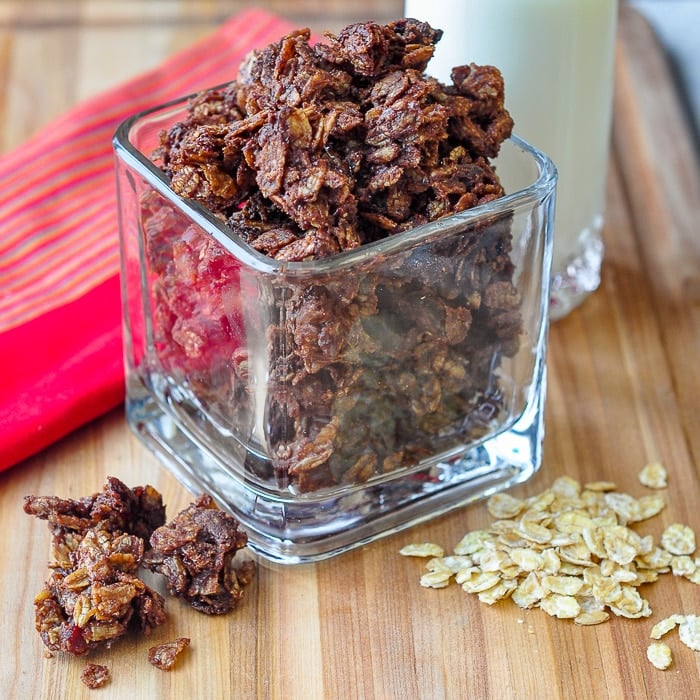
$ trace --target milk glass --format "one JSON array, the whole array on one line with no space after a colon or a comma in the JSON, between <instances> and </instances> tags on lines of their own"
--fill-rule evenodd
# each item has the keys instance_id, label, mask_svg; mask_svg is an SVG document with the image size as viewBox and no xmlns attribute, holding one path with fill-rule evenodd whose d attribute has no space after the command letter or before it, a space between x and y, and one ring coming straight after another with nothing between
<instances>
[{"instance_id":1,"label":"milk glass","mask_svg":"<svg viewBox=\"0 0 700 700\"><path fill-rule=\"evenodd\" d=\"M405 15L426 21L445 32L426 72L448 83L452 66L471 63L495 65L504 75L507 106L515 121L515 132L551 157L559 171L555 220L550 313L553 319L563 317L599 285L603 250L602 233L612 108L614 50L618 3L613 0L405 0Z\"/></svg>"}]
</instances>

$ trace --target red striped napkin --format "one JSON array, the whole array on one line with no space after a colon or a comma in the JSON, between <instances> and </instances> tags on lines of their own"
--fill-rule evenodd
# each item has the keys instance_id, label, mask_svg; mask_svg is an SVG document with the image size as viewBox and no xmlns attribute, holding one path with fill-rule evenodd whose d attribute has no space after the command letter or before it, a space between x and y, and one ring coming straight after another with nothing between
<instances>
[{"instance_id":1,"label":"red striped napkin","mask_svg":"<svg viewBox=\"0 0 700 700\"><path fill-rule=\"evenodd\" d=\"M111 139L118 124L135 112L234 78L238 64L249 50L273 42L292 28L283 20L254 8L233 16L213 34L154 69L71 110L14 151L0 157L0 469L11 466L122 402L124 391L122 356L116 195Z\"/></svg>"}]
</instances>

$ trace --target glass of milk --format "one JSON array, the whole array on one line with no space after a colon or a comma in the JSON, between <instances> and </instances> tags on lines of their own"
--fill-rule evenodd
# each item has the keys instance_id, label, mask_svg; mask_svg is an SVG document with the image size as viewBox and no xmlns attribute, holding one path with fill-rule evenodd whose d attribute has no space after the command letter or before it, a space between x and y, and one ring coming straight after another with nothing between
<instances>
[{"instance_id":1,"label":"glass of milk","mask_svg":"<svg viewBox=\"0 0 700 700\"><path fill-rule=\"evenodd\" d=\"M612 110L614 50L618 5L616 0L405 0L405 16L425 21L445 32L426 71L449 85L451 67L471 63L494 65L502 71L505 82L506 105L515 122L515 132L551 157L559 171L555 221L550 313L553 319L561 318L599 286L603 253L602 232Z\"/></svg>"}]
</instances>

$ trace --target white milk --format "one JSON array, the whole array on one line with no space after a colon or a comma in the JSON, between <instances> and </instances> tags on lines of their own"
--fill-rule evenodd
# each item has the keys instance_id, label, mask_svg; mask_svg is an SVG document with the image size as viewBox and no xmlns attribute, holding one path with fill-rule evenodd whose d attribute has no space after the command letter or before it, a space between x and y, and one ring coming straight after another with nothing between
<instances>
[{"instance_id":1,"label":"white milk","mask_svg":"<svg viewBox=\"0 0 700 700\"><path fill-rule=\"evenodd\" d=\"M445 33L426 72L448 83L451 66L471 63L496 65L503 73L506 87L506 105L515 120L515 133L550 155L559 171L554 239L552 317L561 317L598 286L602 253L601 232L612 107L614 48L618 0L405 0L405 16L424 20Z\"/></svg>"}]
</instances>

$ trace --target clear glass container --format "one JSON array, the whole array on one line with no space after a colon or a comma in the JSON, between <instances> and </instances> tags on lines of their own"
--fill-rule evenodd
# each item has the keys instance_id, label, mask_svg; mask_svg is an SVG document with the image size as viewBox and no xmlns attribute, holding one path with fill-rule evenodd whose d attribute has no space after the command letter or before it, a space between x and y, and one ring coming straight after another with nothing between
<instances>
[{"instance_id":1,"label":"clear glass container","mask_svg":"<svg viewBox=\"0 0 700 700\"><path fill-rule=\"evenodd\" d=\"M323 260L291 263L274 260L255 251L201 206L174 194L165 175L150 160L160 132L184 117L187 101L182 100L130 118L114 135L120 214L128 421L133 430L193 492L207 491L242 521L252 547L268 559L288 564L322 559L441 514L529 478L541 464L551 239L556 170L548 158L515 136L504 144L496 165L508 195L487 204Z\"/></svg>"}]
</instances>

